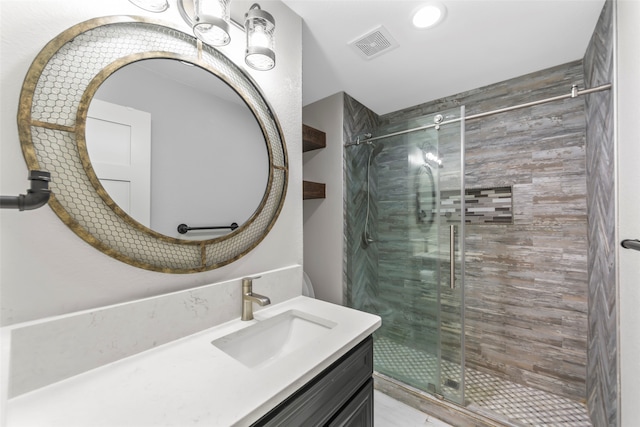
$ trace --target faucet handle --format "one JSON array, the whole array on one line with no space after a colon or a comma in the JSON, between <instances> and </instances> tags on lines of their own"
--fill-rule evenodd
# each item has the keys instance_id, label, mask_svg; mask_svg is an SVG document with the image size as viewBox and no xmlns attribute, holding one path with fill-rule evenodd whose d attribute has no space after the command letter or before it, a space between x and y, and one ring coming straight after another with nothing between
<instances>
[{"instance_id":1,"label":"faucet handle","mask_svg":"<svg viewBox=\"0 0 640 427\"><path fill-rule=\"evenodd\" d=\"M242 280L242 285L243 293L249 293L249 295L252 291L252 281L261 277L262 276L252 276L250 277L244 277Z\"/></svg>"}]
</instances>

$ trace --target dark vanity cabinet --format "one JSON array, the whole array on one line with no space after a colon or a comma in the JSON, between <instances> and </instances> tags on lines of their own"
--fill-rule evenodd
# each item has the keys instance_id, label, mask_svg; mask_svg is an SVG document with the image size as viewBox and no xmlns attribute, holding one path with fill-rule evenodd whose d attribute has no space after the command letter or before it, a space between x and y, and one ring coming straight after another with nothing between
<instances>
[{"instance_id":1,"label":"dark vanity cabinet","mask_svg":"<svg viewBox=\"0 0 640 427\"><path fill-rule=\"evenodd\" d=\"M259 420L252 426L297 426L364 427L373 426L373 339L369 336L345 355Z\"/></svg>"}]
</instances>

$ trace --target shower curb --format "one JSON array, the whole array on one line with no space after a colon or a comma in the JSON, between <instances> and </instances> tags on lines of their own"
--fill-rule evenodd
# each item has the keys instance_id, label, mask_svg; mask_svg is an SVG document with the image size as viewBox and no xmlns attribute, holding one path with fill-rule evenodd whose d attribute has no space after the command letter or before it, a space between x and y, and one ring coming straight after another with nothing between
<instances>
[{"instance_id":1,"label":"shower curb","mask_svg":"<svg viewBox=\"0 0 640 427\"><path fill-rule=\"evenodd\" d=\"M432 395L397 381L383 374L374 371L374 388L379 391L405 404L435 417L440 420L458 427L521 427L525 425L506 420L496 420L471 411L462 406L439 399Z\"/></svg>"}]
</instances>

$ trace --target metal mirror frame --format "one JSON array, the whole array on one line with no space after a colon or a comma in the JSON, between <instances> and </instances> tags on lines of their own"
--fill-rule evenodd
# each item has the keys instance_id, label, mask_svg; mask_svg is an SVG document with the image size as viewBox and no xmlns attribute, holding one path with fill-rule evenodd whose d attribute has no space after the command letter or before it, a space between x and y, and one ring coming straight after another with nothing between
<instances>
[{"instance_id":1,"label":"metal mirror frame","mask_svg":"<svg viewBox=\"0 0 640 427\"><path fill-rule=\"evenodd\" d=\"M127 16L113 16L93 19L71 27L49 42L38 54L27 72L20 97L18 116L18 126L22 151L29 169L47 170L52 174L50 206L63 222L81 238L104 253L123 262L144 269L168 273L193 273L211 270L233 262L248 253L264 239L277 220L285 200L288 177L287 152L282 130L274 112L253 79L223 54L193 37L164 23L141 17ZM169 58L191 63L213 73L237 92L252 111L263 132L269 157L269 176L263 200L249 220L227 235L213 239L195 241L172 238L153 231L134 220L115 203L101 185L91 165L86 147L85 134L86 116L91 99L102 82L114 72L127 64L149 58Z\"/></svg>"}]
</instances>

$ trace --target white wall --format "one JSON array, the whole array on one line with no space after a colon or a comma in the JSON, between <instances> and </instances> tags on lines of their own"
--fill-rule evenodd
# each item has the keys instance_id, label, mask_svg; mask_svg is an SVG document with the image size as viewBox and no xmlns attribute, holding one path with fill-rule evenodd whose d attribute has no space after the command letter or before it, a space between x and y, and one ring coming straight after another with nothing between
<instances>
[{"instance_id":1,"label":"white wall","mask_svg":"<svg viewBox=\"0 0 640 427\"><path fill-rule=\"evenodd\" d=\"M248 71L262 89L279 119L287 145L289 160L289 183L285 204L271 232L253 251L234 263L209 272L184 275L171 275L142 270L120 262L98 251L79 238L62 223L48 206L32 211L22 212L4 209L0 211L0 294L2 306L2 324L6 325L196 287L302 262L301 135L301 19L278 0L265 0L260 4L276 18L277 65L269 72ZM119 15L144 15L152 19L167 21L190 33L174 5L162 15L144 12L126 0L1 0L0 35L1 40L0 105L0 194L10 196L24 193L29 186L26 165L20 149L16 121L20 90L26 73L33 59L48 41L72 25L98 16ZM244 34L234 27L232 31L232 42L221 50L243 68ZM234 1L234 6L248 9L252 2Z\"/></svg>"},{"instance_id":2,"label":"white wall","mask_svg":"<svg viewBox=\"0 0 640 427\"><path fill-rule=\"evenodd\" d=\"M618 215L617 222L619 239L640 239L640 196L637 189L640 178L640 130L637 123L640 118L640 26L640 3L636 0L617 0L617 73L614 90L616 98L617 120L617 157ZM618 248L619 254L618 258L620 317L620 373L621 427L631 427L637 425L640 419L640 381L640 309L640 252L627 249Z\"/></svg>"},{"instance_id":3,"label":"white wall","mask_svg":"<svg viewBox=\"0 0 640 427\"><path fill-rule=\"evenodd\" d=\"M316 298L341 304L343 300L342 282L343 248L343 123L344 98L343 93L339 93L303 107L303 123L326 133L327 141L327 148L307 152L303 154L304 180L326 183L326 198L304 200L304 268L313 283Z\"/></svg>"}]
</instances>

